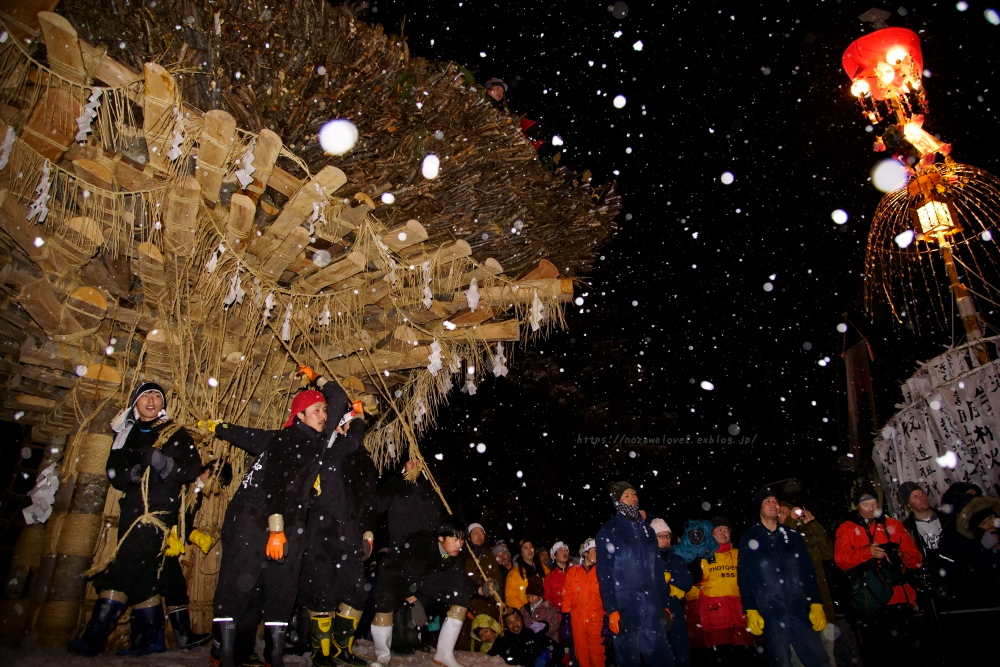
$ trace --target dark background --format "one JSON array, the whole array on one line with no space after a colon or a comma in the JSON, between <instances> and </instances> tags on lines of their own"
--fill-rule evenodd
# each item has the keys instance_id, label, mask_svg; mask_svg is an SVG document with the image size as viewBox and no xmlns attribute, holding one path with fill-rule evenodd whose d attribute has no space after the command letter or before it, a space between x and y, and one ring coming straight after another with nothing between
<instances>
[{"instance_id":1,"label":"dark background","mask_svg":"<svg viewBox=\"0 0 1000 667\"><path fill-rule=\"evenodd\" d=\"M881 303L869 315L863 299L864 254L871 217L882 195L869 182L870 171L886 154L877 154L839 59L847 45L873 28L857 19L871 2L630 2L624 19L608 11L613 2L577 1L510 6L506 3L378 0L363 16L407 37L412 54L463 63L482 81L496 75L508 80L511 111L528 114L565 139L569 165L593 170L596 182L616 178L624 201L619 231L579 294L585 306L568 309L568 330L511 354L509 377L484 383L473 398L456 392L422 448L453 506L470 521L482 519L495 538L579 544L612 514L607 482L624 477L638 488L642 507L665 518L678 534L685 519L727 514L738 528L748 520L748 499L762 485L794 475L804 483L799 497L829 525L846 507L846 491L853 474L838 471L838 459L848 450L842 349L868 336L875 358L872 367L880 423L890 417L901 398L899 386L917 366L952 342L950 322L940 331L924 304L919 333L893 320ZM890 25L915 29L921 36L931 110L924 128L954 144L953 158L997 173L995 86L999 29L984 17L985 3L969 2L966 12L949 2L886 6ZM626 438L660 438L661 444L620 444ZM835 208L849 212L847 225L833 224ZM845 312L855 326L838 333ZM611 102L620 93L628 99L620 111ZM662 444L664 438L691 438L689 443ZM736 177L730 186L719 181L726 170ZM990 304L979 303L986 320L991 320Z\"/></svg>"}]
</instances>

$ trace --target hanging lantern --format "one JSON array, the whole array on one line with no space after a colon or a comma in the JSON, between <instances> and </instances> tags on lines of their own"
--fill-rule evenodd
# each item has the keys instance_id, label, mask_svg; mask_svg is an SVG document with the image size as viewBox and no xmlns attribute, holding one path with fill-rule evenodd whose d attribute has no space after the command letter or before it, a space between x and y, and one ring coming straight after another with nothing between
<instances>
[{"instance_id":1,"label":"hanging lantern","mask_svg":"<svg viewBox=\"0 0 1000 667\"><path fill-rule=\"evenodd\" d=\"M904 124L916 115L927 111L926 100L921 82L923 67L922 55L918 36L913 31L902 28L886 28L869 34L853 42L844 53L842 63L845 71L852 80L851 94L858 99L867 118L874 124L886 117L893 117L896 122Z\"/></svg>"},{"instance_id":2,"label":"hanging lantern","mask_svg":"<svg viewBox=\"0 0 1000 667\"><path fill-rule=\"evenodd\" d=\"M954 234L962 230L958 220L958 214L952 202L943 194L942 175L936 172L929 172L915 179L907 186L908 193L912 199L911 213L915 224L925 237L935 238Z\"/></svg>"}]
</instances>

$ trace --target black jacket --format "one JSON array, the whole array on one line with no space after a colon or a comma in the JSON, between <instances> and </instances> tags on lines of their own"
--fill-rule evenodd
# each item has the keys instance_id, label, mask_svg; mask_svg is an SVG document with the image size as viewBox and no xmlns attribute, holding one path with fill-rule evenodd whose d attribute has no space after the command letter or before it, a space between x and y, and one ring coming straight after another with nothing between
<instances>
[{"instance_id":1,"label":"black jacket","mask_svg":"<svg viewBox=\"0 0 1000 667\"><path fill-rule=\"evenodd\" d=\"M169 420L160 420L150 423L139 421L133 425L122 448L110 452L106 465L107 474L112 486L126 494L119 500L120 511L119 525L122 535L143 512L142 476L149 463L155 444L163 430L172 425ZM154 469L150 470L148 478L148 499L150 512L166 512L156 516L168 527L177 524L180 505L180 494L182 487L196 479L201 470L201 459L193 440L187 431L181 427L160 448L161 453L170 459L163 477Z\"/></svg>"},{"instance_id":2,"label":"black jacket","mask_svg":"<svg viewBox=\"0 0 1000 667\"><path fill-rule=\"evenodd\" d=\"M360 419L353 419L350 424L347 434L339 436L323 453L320 469L320 493L313 501L309 516L310 524L319 523L318 534L327 538L334 535L345 542L345 548L352 552L359 546L363 533L367 531L374 533L376 521L377 489L377 469L362 444L367 427L365 422Z\"/></svg>"},{"instance_id":3,"label":"black jacket","mask_svg":"<svg viewBox=\"0 0 1000 667\"><path fill-rule=\"evenodd\" d=\"M509 631L497 637L487 655L501 657L508 665L517 665L525 667L533 667L537 658L542 651L549 647L549 639L543 634L537 634L530 628L525 626L519 633L515 634Z\"/></svg>"},{"instance_id":4,"label":"black jacket","mask_svg":"<svg viewBox=\"0 0 1000 667\"><path fill-rule=\"evenodd\" d=\"M299 420L291 426L278 432L272 432L227 425L224 430L220 424L216 429L217 436L251 452L259 448L262 442L266 442L266 447L245 476L227 508L224 531L242 525L248 532L245 536L250 542L251 534L261 538L267 533L267 518L273 514L281 514L284 519L284 530L287 538L300 533L299 528L304 528L308 509L314 492L313 485L319 470L321 458L327 438Z\"/></svg>"},{"instance_id":5,"label":"black jacket","mask_svg":"<svg viewBox=\"0 0 1000 667\"><path fill-rule=\"evenodd\" d=\"M422 474L413 482L408 482L400 475L394 477L382 484L378 491L378 514L387 513L390 550L394 550L406 543L413 534L422 531L436 531L444 515L442 504L427 479Z\"/></svg>"}]
</instances>

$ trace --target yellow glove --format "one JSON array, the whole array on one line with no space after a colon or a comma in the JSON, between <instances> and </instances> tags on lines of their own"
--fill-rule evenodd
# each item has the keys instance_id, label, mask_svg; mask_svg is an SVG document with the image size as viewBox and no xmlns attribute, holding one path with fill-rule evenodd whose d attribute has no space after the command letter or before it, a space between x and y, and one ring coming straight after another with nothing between
<instances>
[{"instance_id":1,"label":"yellow glove","mask_svg":"<svg viewBox=\"0 0 1000 667\"><path fill-rule=\"evenodd\" d=\"M166 557L177 557L185 553L185 548L182 540L179 536L178 528L175 524L171 529L167 537L167 545L165 553Z\"/></svg>"},{"instance_id":2,"label":"yellow glove","mask_svg":"<svg viewBox=\"0 0 1000 667\"><path fill-rule=\"evenodd\" d=\"M664 572L664 576L665 582L670 582L672 576L670 572Z\"/></svg>"},{"instance_id":3,"label":"yellow glove","mask_svg":"<svg viewBox=\"0 0 1000 667\"><path fill-rule=\"evenodd\" d=\"M746 613L748 630L755 636L762 636L764 629L764 620L756 610L747 610Z\"/></svg>"},{"instance_id":4,"label":"yellow glove","mask_svg":"<svg viewBox=\"0 0 1000 667\"><path fill-rule=\"evenodd\" d=\"M206 533L201 531L198 529L193 529L188 539L188 540L200 548L203 554L208 554L208 553L212 546L213 541L211 536Z\"/></svg>"},{"instance_id":5,"label":"yellow glove","mask_svg":"<svg viewBox=\"0 0 1000 667\"><path fill-rule=\"evenodd\" d=\"M223 421L219 420L213 420L199 420L196 425L199 429L207 431L214 434L216 427Z\"/></svg>"},{"instance_id":6,"label":"yellow glove","mask_svg":"<svg viewBox=\"0 0 1000 667\"><path fill-rule=\"evenodd\" d=\"M685 592L674 585L670 585L670 595L680 600L684 598Z\"/></svg>"},{"instance_id":7,"label":"yellow glove","mask_svg":"<svg viewBox=\"0 0 1000 667\"><path fill-rule=\"evenodd\" d=\"M825 614L822 603L815 603L810 606L809 619L812 625L813 630L817 632L822 632L825 628L827 624L827 620Z\"/></svg>"}]
</instances>

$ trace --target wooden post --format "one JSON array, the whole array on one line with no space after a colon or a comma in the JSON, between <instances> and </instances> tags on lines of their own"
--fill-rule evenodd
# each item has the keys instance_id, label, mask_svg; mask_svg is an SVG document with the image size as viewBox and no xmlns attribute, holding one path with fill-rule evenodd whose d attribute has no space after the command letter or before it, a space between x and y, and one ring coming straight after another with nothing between
<instances>
[{"instance_id":1,"label":"wooden post","mask_svg":"<svg viewBox=\"0 0 1000 667\"><path fill-rule=\"evenodd\" d=\"M52 162L57 164L76 137L78 129L75 119L81 115L83 108L79 100L73 97L66 89L53 87L48 89L40 98L23 130L23 141Z\"/></svg>"},{"instance_id":2,"label":"wooden post","mask_svg":"<svg viewBox=\"0 0 1000 667\"><path fill-rule=\"evenodd\" d=\"M199 141L196 177L201 186L201 190L206 200L212 202L218 201L224 173L224 167L235 138L236 121L231 114L221 110L211 110L205 114L204 122Z\"/></svg>"},{"instance_id":3,"label":"wooden post","mask_svg":"<svg viewBox=\"0 0 1000 667\"><path fill-rule=\"evenodd\" d=\"M255 208L254 202L248 197L238 193L232 195L226 231L226 236L229 248L240 258L244 257L248 244L248 240L253 232Z\"/></svg>"},{"instance_id":4,"label":"wooden post","mask_svg":"<svg viewBox=\"0 0 1000 667\"><path fill-rule=\"evenodd\" d=\"M49 66L57 73L71 80L82 84L86 83L86 71L76 30L69 21L58 14L48 11L39 12L37 16L44 39Z\"/></svg>"},{"instance_id":5,"label":"wooden post","mask_svg":"<svg viewBox=\"0 0 1000 667\"><path fill-rule=\"evenodd\" d=\"M170 192L164 217L165 244L167 252L182 257L190 256L194 248L194 243L198 227L198 213L201 200L201 187L198 181L192 177L183 177Z\"/></svg>"},{"instance_id":6,"label":"wooden post","mask_svg":"<svg viewBox=\"0 0 1000 667\"><path fill-rule=\"evenodd\" d=\"M258 135L256 145L254 149L254 158L253 165L255 169L251 176L253 180L244 191L256 205L265 189L280 152L282 145L281 137L269 129L262 129Z\"/></svg>"},{"instance_id":7,"label":"wooden post","mask_svg":"<svg viewBox=\"0 0 1000 667\"><path fill-rule=\"evenodd\" d=\"M179 102L174 79L166 69L155 63L144 63L145 93L143 108L143 129L146 138L149 164L160 171L169 171L170 160L167 156L172 139L175 122L175 110L178 106Z\"/></svg>"}]
</instances>

